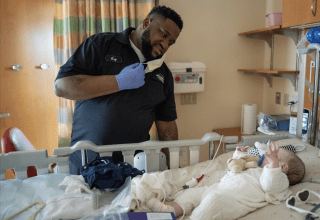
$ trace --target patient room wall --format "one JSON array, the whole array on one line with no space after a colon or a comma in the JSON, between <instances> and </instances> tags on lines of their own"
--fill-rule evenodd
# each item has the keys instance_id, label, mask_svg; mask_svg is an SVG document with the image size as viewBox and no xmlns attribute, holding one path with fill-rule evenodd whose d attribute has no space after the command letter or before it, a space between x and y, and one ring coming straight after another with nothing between
<instances>
[{"instance_id":1,"label":"patient room wall","mask_svg":"<svg viewBox=\"0 0 320 220\"><path fill-rule=\"evenodd\" d=\"M291 100L293 94L294 95L298 96L298 92L294 91L294 87L292 83L288 79L284 78L273 77L273 82L272 89L269 85L266 79L263 79L264 83L263 98L264 101L262 111L268 114L281 114L290 113L290 108L288 105L284 105L284 94L288 94L290 99ZM296 70L296 47L293 40L289 37L279 35L275 35L274 54L274 69ZM282 12L282 0L266 0L266 14L276 12ZM270 68L271 50L266 42L265 45L265 65L264 63L266 69ZM275 103L276 92L281 92L281 105ZM268 27L267 19L264 27ZM297 111L297 109L293 107L292 111Z\"/></svg>"},{"instance_id":2,"label":"patient room wall","mask_svg":"<svg viewBox=\"0 0 320 220\"><path fill-rule=\"evenodd\" d=\"M241 119L241 106L246 103L256 103L258 107L258 111L262 111L263 107L263 96L265 84L263 78L254 76L246 75L237 71L237 69L244 68L264 68L265 44L263 41L251 39L244 37L238 36L238 33L263 28L265 27L266 0L234 0L230 1L220 0L203 0L199 1L191 0L160 0L158 4L167 6L177 11L181 16L184 22L184 27L176 43L168 52L165 62L189 62L198 61L202 62L207 66L205 86L205 91L197 94L197 103L190 105L180 105L181 94L175 95L178 115L177 123L179 131L179 139L197 139L202 137L206 133L218 128L239 127ZM208 147L202 148L200 158L202 161L208 158Z\"/></svg>"}]
</instances>

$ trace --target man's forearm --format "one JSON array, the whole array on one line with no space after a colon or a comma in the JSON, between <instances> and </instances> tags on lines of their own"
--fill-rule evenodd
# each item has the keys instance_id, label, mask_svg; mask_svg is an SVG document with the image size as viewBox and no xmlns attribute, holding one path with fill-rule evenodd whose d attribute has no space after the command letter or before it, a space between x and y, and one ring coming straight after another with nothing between
<instances>
[{"instance_id":1,"label":"man's forearm","mask_svg":"<svg viewBox=\"0 0 320 220\"><path fill-rule=\"evenodd\" d=\"M111 75L99 76L77 75L73 76L57 79L54 86L54 91L57 96L73 100L84 100L93 98L114 93L119 91L118 84L116 80L115 76Z\"/></svg>"},{"instance_id":2,"label":"man's forearm","mask_svg":"<svg viewBox=\"0 0 320 220\"><path fill-rule=\"evenodd\" d=\"M174 140L178 140L178 131L177 126L175 121L169 122L161 122L157 121L156 123L158 135L158 139L161 141L167 141Z\"/></svg>"},{"instance_id":3,"label":"man's forearm","mask_svg":"<svg viewBox=\"0 0 320 220\"><path fill-rule=\"evenodd\" d=\"M161 141L167 141L174 140L178 140L178 131L177 126L175 121L166 122L164 121L156 121L156 125L158 134L158 139ZM169 150L168 148L164 148L160 150L165 154L167 161L167 166L170 167L170 155Z\"/></svg>"}]
</instances>

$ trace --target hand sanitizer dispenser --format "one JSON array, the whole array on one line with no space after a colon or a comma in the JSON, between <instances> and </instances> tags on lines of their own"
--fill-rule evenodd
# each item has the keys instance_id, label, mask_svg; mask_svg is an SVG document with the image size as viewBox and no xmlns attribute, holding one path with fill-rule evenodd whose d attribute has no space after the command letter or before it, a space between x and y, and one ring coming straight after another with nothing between
<instances>
[{"instance_id":1,"label":"hand sanitizer dispenser","mask_svg":"<svg viewBox=\"0 0 320 220\"><path fill-rule=\"evenodd\" d=\"M206 70L206 66L203 63L199 62L184 63L180 62L172 62L168 64L168 68L169 68L173 75L174 85L174 93L191 93L200 92L204 91L204 84L205 78L204 74Z\"/></svg>"}]
</instances>

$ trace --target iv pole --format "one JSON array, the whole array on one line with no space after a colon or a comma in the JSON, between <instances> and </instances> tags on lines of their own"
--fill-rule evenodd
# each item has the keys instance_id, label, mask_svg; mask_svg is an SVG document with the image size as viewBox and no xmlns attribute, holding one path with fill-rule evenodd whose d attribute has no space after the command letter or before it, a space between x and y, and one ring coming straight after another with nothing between
<instances>
[{"instance_id":1,"label":"iv pole","mask_svg":"<svg viewBox=\"0 0 320 220\"><path fill-rule=\"evenodd\" d=\"M314 92L312 110L312 118L311 127L310 140L310 144L314 146L315 145L316 133L316 125L317 121L318 105L319 85L320 61L320 53L319 55L320 49L320 44L313 43L315 44L309 44L307 48L299 49L298 48L298 53L301 54L308 54L313 52L316 51L315 64L314 88ZM302 121L303 107L303 103L302 105L302 109L298 109L297 122L297 137L301 139L302 133Z\"/></svg>"}]
</instances>

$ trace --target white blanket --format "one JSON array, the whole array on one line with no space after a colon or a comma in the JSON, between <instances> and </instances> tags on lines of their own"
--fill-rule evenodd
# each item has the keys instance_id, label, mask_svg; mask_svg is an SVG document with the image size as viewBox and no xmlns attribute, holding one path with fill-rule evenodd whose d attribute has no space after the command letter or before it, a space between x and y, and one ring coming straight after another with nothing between
<instances>
[{"instance_id":1,"label":"white blanket","mask_svg":"<svg viewBox=\"0 0 320 220\"><path fill-rule=\"evenodd\" d=\"M169 170L162 172L163 173L158 172L136 177L132 180L132 197L131 210L138 211L150 211L146 205L146 201L154 197L160 200L176 197L180 194L176 194L177 190L181 188L184 184L192 178L199 178L204 170L209 165L210 161L206 161L201 163L191 166L185 168ZM320 166L320 160L317 156L319 150L310 145L304 143L297 139L292 139L288 140L283 140L277 144L300 143L305 144L307 147L305 151L296 154L305 162L307 172L305 178L306 179L315 178L319 178L320 169L315 168ZM198 186L210 186L215 183L219 182L222 177L226 174L227 165L226 160L232 157L233 152L229 152L218 157L210 166L207 171L205 176ZM242 218L245 219L256 219L265 216L265 219L268 219L268 214L265 210L271 211L269 210L277 209L277 215L287 216L295 215L300 216L302 215L285 207L285 203L284 201L279 205L268 205L265 208L257 210ZM309 189L320 192L320 184L304 183L289 188L296 194L298 188L303 188L303 184Z\"/></svg>"},{"instance_id":2,"label":"white blanket","mask_svg":"<svg viewBox=\"0 0 320 220\"><path fill-rule=\"evenodd\" d=\"M193 196L181 197L177 201L185 210L193 197L199 197L198 201L201 201L201 204L194 204L190 207L198 207L191 216L198 216L192 219L202 218L200 219L207 219L216 214L217 210L221 210L221 214L217 219L221 217L231 219L240 217L258 208L265 206L269 203L277 204L286 199L291 195L291 191L288 189L289 183L285 174L281 172L281 168L254 168L243 171L241 173L235 174L230 171L222 178L219 184L207 185L206 189L203 194L202 187L195 186L193 191ZM131 208L132 209L136 208L140 211L149 211L145 204L150 199L154 197L161 200L175 196L177 191L174 185L182 184L177 181L170 180L176 180L185 173L183 169L175 170L175 179L168 179L164 173L145 174L141 177L135 178L133 182L135 186L132 191L132 196L133 200ZM217 207L216 194L221 194L225 196L230 196L229 201L234 200L233 205L237 206L240 211L229 213L227 217L224 213L228 213L227 207ZM199 173L204 171L203 167L197 167ZM190 208L186 210L188 214L193 210ZM209 180L212 179L209 175L204 177ZM182 190L189 194L188 190ZM177 195L185 192L180 191ZM132 207L134 204L137 207ZM232 206L233 209L237 208Z\"/></svg>"},{"instance_id":3,"label":"white blanket","mask_svg":"<svg viewBox=\"0 0 320 220\"><path fill-rule=\"evenodd\" d=\"M138 176L132 179L132 185L132 192L131 190L132 201L130 209L136 211L151 211L146 207L146 202L152 198L156 198L160 200L164 200L165 198L169 201L173 199L173 196L178 196L177 192L185 183L193 178L199 178L208 165L209 165L210 161L206 161L195 165L178 169L167 170L162 172L147 173L142 176ZM228 158L232 157L232 152L222 155L213 162L207 170L205 175L198 185L199 186L210 186L215 183L219 182L219 181L226 173L226 162Z\"/></svg>"},{"instance_id":4,"label":"white blanket","mask_svg":"<svg viewBox=\"0 0 320 220\"><path fill-rule=\"evenodd\" d=\"M0 219L4 219L15 213L19 211L25 207L36 201L40 201L47 202L50 198L55 196L64 195L65 191L57 186L62 182L65 178L71 174L57 173L52 174L41 175L23 180L17 179L12 179L8 180L0 181ZM14 219L28 219L34 211L35 212L39 207L36 205L15 217ZM43 220L44 209L34 218L37 220Z\"/></svg>"}]
</instances>

